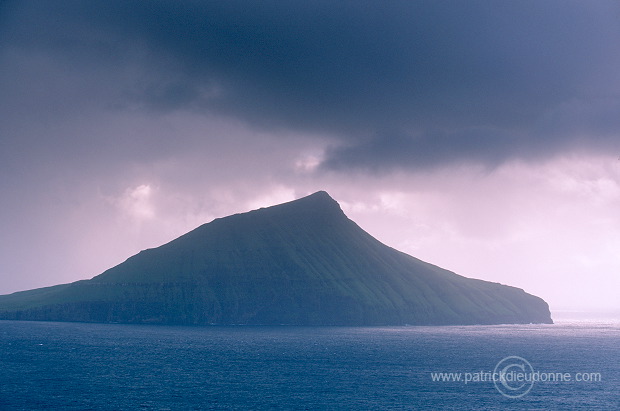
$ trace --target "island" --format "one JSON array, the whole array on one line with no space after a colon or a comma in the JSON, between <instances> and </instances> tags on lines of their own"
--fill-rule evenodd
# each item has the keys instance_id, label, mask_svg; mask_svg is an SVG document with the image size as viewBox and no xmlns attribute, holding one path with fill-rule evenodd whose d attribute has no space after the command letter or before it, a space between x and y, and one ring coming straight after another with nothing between
<instances>
[{"instance_id":1,"label":"island","mask_svg":"<svg viewBox=\"0 0 620 411\"><path fill-rule=\"evenodd\" d=\"M92 279L0 296L0 320L19 320L198 325L324 325L337 326L445 325L552 323L548 305L543 299L511 286L464 277L401 252L378 241L346 216L337 202L323 190L291 202L213 220L159 247L142 251Z\"/></svg>"}]
</instances>

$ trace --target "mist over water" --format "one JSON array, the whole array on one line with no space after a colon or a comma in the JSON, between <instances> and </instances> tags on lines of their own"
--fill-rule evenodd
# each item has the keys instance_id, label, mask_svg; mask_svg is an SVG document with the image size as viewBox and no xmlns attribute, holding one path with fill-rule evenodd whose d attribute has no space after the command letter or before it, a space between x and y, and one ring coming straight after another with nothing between
<instances>
[{"instance_id":1,"label":"mist over water","mask_svg":"<svg viewBox=\"0 0 620 411\"><path fill-rule=\"evenodd\" d=\"M554 325L418 327L185 327L0 321L0 410L18 410L52 408L75 410L92 409L265 409L269 408L300 409L499 409L569 409L578 407L613 410L619 403L620 368L617 360L620 354L620 325L616 322L587 322L561 321ZM597 373L600 381L536 382L523 397L509 398L503 395L491 381L433 381L432 373L475 373L491 371L503 358L517 356L526 360L536 371L562 373Z\"/></svg>"}]
</instances>

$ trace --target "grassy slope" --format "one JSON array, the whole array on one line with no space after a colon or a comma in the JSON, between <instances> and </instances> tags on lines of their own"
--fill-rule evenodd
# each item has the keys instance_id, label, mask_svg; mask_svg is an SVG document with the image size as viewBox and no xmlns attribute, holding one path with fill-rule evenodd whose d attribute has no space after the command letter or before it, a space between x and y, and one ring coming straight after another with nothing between
<instances>
[{"instance_id":1,"label":"grassy slope","mask_svg":"<svg viewBox=\"0 0 620 411\"><path fill-rule=\"evenodd\" d=\"M215 323L232 324L449 324L550 322L549 311L545 302L516 288L462 277L414 258L382 244L365 232L343 214L336 202L325 193L320 192L303 199L277 206L215 220L159 248L144 251L91 280L0 297L0 317L7 318L91 321L150 322L201 324Z\"/></svg>"}]
</instances>

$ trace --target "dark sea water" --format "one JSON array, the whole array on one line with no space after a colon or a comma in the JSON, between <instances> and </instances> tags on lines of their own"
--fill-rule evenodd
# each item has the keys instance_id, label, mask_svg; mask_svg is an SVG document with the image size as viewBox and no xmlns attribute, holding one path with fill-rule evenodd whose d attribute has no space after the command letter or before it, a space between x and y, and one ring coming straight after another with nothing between
<instances>
[{"instance_id":1,"label":"dark sea water","mask_svg":"<svg viewBox=\"0 0 620 411\"><path fill-rule=\"evenodd\" d=\"M440 327L185 327L0 321L0 410L62 409L67 410L124 410L143 409L166 410L219 409L492 409L620 409L620 324L613 322L564 322L554 325ZM569 373L572 381L535 382L526 394L514 399L503 396L492 381L433 381L432 373L466 373L491 372L502 359L510 356L522 357L537 371L548 373ZM593 373L601 377L594 381L575 381L577 373Z\"/></svg>"}]
</instances>

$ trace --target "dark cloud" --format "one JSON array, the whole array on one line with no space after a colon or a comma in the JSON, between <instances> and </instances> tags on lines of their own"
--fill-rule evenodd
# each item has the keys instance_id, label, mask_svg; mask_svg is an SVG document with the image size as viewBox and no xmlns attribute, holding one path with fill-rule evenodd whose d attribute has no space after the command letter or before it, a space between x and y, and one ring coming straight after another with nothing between
<instances>
[{"instance_id":1,"label":"dark cloud","mask_svg":"<svg viewBox=\"0 0 620 411\"><path fill-rule=\"evenodd\" d=\"M614 2L507 1L295 2L104 1L100 2L27 2L10 8L12 20L5 17L3 34L12 48L40 51L74 66L87 67L90 82L98 80L118 93L105 93L106 102L117 108L137 107L161 113L184 110L231 116L257 126L327 133L340 140L327 154L326 166L334 168L363 167L377 168L432 166L454 161L494 163L516 156L547 155L575 145L611 148L618 115L600 104L602 100L617 108L620 66L616 50L620 40L618 4Z\"/></svg>"},{"instance_id":2,"label":"dark cloud","mask_svg":"<svg viewBox=\"0 0 620 411\"><path fill-rule=\"evenodd\" d=\"M330 169L345 170L349 168L363 168L377 172L385 171L386 166L415 169L427 169L440 164L459 165L464 162L478 162L491 167L497 166L505 160L508 153L515 155L529 154L531 158L540 158L542 153L524 152L528 147L518 135L492 129L473 128L450 133L438 132L432 134L410 135L394 132L381 133L366 141L355 145L334 147L327 151L327 159L323 167Z\"/></svg>"}]
</instances>

